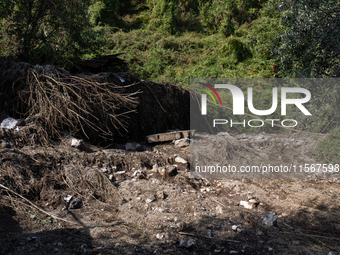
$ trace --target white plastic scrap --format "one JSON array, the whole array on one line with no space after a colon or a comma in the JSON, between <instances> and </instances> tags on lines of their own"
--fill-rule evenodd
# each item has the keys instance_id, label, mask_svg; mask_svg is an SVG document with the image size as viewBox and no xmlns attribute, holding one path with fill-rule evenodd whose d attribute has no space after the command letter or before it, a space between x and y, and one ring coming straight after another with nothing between
<instances>
[{"instance_id":1,"label":"white plastic scrap","mask_svg":"<svg viewBox=\"0 0 340 255\"><path fill-rule=\"evenodd\" d=\"M123 84L125 81L124 79L118 76L118 77Z\"/></svg>"}]
</instances>

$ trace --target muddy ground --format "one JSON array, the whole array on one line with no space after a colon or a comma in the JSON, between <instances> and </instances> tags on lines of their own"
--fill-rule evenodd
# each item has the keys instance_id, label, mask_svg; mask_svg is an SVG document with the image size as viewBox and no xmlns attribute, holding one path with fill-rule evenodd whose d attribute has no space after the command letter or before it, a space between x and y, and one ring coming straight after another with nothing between
<instances>
[{"instance_id":1,"label":"muddy ground","mask_svg":"<svg viewBox=\"0 0 340 255\"><path fill-rule=\"evenodd\" d=\"M177 148L172 142L155 144L141 143L134 152L126 149L137 144L113 144L106 148L88 145L90 150L85 153L70 146L72 138L65 136L61 142L48 147L34 146L17 146L13 140L2 140L0 157L1 165L0 176L1 184L17 192L53 216L48 215L35 209L31 204L11 192L2 189L0 195L0 254L340 254L340 222L339 179L336 174L328 178L321 178L310 175L305 178L270 178L216 179L192 178L189 168L190 147ZM315 146L324 137L301 134L284 134L270 135L242 134L224 135L226 143L231 145L225 148L230 164L238 165L253 162L316 163L311 152ZM68 195L82 199L83 204L77 209L70 209L64 198ZM265 227L259 217L269 213L275 215L276 222ZM199 136L193 136L192 142L199 140Z\"/></svg>"}]
</instances>

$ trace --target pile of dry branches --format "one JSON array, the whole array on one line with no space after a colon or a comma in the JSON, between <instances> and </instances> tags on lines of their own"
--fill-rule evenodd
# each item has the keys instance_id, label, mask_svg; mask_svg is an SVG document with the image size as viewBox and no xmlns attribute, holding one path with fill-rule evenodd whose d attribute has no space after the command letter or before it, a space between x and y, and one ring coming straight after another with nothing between
<instances>
[{"instance_id":1,"label":"pile of dry branches","mask_svg":"<svg viewBox=\"0 0 340 255\"><path fill-rule=\"evenodd\" d=\"M47 132L46 135L52 138L59 138L66 129L72 134L81 133L91 140L104 139L110 139L114 133L123 128L125 129L127 124L123 117L128 113L135 110L138 100L134 97L136 93L125 94L122 92L123 87L108 83L103 83L87 78L83 78L76 76L72 76L65 70L54 68L39 68L38 70L30 69L25 78L25 88L19 91L19 95L23 104L21 108L26 110L25 115L26 118L36 118L36 125L42 125Z\"/></svg>"}]
</instances>

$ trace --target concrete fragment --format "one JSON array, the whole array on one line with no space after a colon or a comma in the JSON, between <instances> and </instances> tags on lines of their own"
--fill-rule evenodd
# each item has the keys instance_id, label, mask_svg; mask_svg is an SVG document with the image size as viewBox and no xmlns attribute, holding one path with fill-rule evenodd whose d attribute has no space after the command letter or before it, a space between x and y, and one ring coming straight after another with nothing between
<instances>
[{"instance_id":1,"label":"concrete fragment","mask_svg":"<svg viewBox=\"0 0 340 255\"><path fill-rule=\"evenodd\" d=\"M185 164L188 162L182 158L183 157L178 156L175 158L175 162Z\"/></svg>"},{"instance_id":2,"label":"concrete fragment","mask_svg":"<svg viewBox=\"0 0 340 255\"><path fill-rule=\"evenodd\" d=\"M277 220L273 213L268 213L266 214L265 214L259 218L258 223L259 226L265 229L268 229L272 227L277 225Z\"/></svg>"},{"instance_id":3,"label":"concrete fragment","mask_svg":"<svg viewBox=\"0 0 340 255\"><path fill-rule=\"evenodd\" d=\"M254 204L247 201L240 201L240 204L238 205L243 206L247 209L252 209L254 206Z\"/></svg>"},{"instance_id":4,"label":"concrete fragment","mask_svg":"<svg viewBox=\"0 0 340 255\"><path fill-rule=\"evenodd\" d=\"M174 142L176 147L183 148L181 147L186 147L190 145L189 138L183 138L181 139L175 140Z\"/></svg>"},{"instance_id":5,"label":"concrete fragment","mask_svg":"<svg viewBox=\"0 0 340 255\"><path fill-rule=\"evenodd\" d=\"M216 213L219 214L223 214L223 207L219 205L216 207Z\"/></svg>"},{"instance_id":6,"label":"concrete fragment","mask_svg":"<svg viewBox=\"0 0 340 255\"><path fill-rule=\"evenodd\" d=\"M19 121L13 118L9 117L5 119L1 122L0 127L0 128L4 128L11 129L15 128L16 126L19 122Z\"/></svg>"},{"instance_id":7,"label":"concrete fragment","mask_svg":"<svg viewBox=\"0 0 340 255\"><path fill-rule=\"evenodd\" d=\"M75 139L75 138L71 140L71 146L76 148L82 151L88 151L89 149L86 145L82 139Z\"/></svg>"}]
</instances>

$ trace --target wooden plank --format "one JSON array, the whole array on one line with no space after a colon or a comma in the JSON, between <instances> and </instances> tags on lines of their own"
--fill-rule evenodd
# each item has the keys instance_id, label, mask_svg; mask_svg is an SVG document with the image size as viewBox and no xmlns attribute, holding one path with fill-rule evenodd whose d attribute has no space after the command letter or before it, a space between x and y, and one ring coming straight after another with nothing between
<instances>
[{"instance_id":1,"label":"wooden plank","mask_svg":"<svg viewBox=\"0 0 340 255\"><path fill-rule=\"evenodd\" d=\"M194 134L195 132L195 130L187 130L183 131L177 131L164 133L154 134L147 136L147 142L150 143L162 142L171 141L183 138L188 138Z\"/></svg>"}]
</instances>

